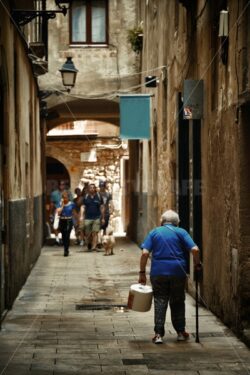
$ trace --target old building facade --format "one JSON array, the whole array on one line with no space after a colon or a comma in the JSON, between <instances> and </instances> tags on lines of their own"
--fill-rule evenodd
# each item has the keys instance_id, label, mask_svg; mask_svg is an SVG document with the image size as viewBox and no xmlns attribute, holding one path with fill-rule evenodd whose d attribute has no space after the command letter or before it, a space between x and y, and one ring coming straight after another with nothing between
<instances>
[{"instance_id":1,"label":"old building facade","mask_svg":"<svg viewBox=\"0 0 250 375\"><path fill-rule=\"evenodd\" d=\"M44 148L42 125L40 121L40 106L38 96L38 88L32 64L29 55L28 45L23 34L11 15L12 7L18 6L13 2L8 2L0 3L0 134L0 168L1 204L0 218L1 224L0 251L1 291L0 295L1 299L0 308L2 314L11 307L18 293L25 281L40 252L42 244L43 228L41 224L43 219L42 149Z\"/></svg>"},{"instance_id":2,"label":"old building facade","mask_svg":"<svg viewBox=\"0 0 250 375\"><path fill-rule=\"evenodd\" d=\"M143 27L142 71L147 75L156 75L159 81L156 88L145 88L141 91L152 93L152 108L151 141L130 142L130 154L137 162L138 169L141 173L136 174L134 167L130 169L130 187L131 205L139 210L131 210L131 235L139 243L149 228L159 223L159 215L167 208L178 209L181 219L181 225L190 231L201 249L204 268L204 277L201 289L201 300L226 323L246 338L249 334L250 299L249 288L250 273L249 252L249 191L250 187L248 142L249 136L248 118L249 110L249 21L250 9L248 1L176 1L149 0L140 2L140 15ZM185 79L203 83L203 117L193 120L183 119L183 100ZM220 14L223 10L227 14L228 32L221 36Z\"/></svg>"}]
</instances>

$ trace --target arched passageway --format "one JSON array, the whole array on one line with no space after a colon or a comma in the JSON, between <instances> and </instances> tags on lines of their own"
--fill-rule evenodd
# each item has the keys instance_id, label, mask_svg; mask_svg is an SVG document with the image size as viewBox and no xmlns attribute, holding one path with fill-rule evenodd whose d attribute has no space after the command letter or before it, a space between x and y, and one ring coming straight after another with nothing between
<instances>
[{"instance_id":1,"label":"arched passageway","mask_svg":"<svg viewBox=\"0 0 250 375\"><path fill-rule=\"evenodd\" d=\"M50 194L53 190L57 188L57 183L61 180L65 181L65 182L70 188L70 176L65 166L58 160L54 158L50 157L46 157L46 172L47 190L47 194Z\"/></svg>"},{"instance_id":2,"label":"arched passageway","mask_svg":"<svg viewBox=\"0 0 250 375\"><path fill-rule=\"evenodd\" d=\"M115 207L115 221L114 219L115 232L123 233L127 231L128 220L127 195L125 190L127 175L127 168L124 167L128 162L128 148L124 148L124 144L119 137L119 101L116 99L111 100L107 99L74 99L70 96L65 96L63 101L59 95L52 94L46 99L47 103L48 113L46 120L47 135L46 146L46 156L60 161L66 168L69 175L71 192L77 187L82 188L85 182L94 182L98 188L98 181L104 179L109 183L110 190L113 194L113 198ZM49 175L47 174L47 198L49 190L51 192L51 183L48 179ZM53 173L53 163L48 167L52 168L52 179L54 178Z\"/></svg>"},{"instance_id":3,"label":"arched passageway","mask_svg":"<svg viewBox=\"0 0 250 375\"><path fill-rule=\"evenodd\" d=\"M58 98L54 95L47 99L48 115L46 121L48 131L62 124L69 122L81 120L89 120L103 122L112 124L119 127L119 103L113 100L101 99L86 99L66 100L67 98L62 99Z\"/></svg>"},{"instance_id":4,"label":"arched passageway","mask_svg":"<svg viewBox=\"0 0 250 375\"><path fill-rule=\"evenodd\" d=\"M66 184L66 186L70 187L70 176L65 166L58 160L52 157L47 156L46 159L46 222L49 222L50 208L49 206L50 202L50 195L53 190L55 190L58 186L59 181L63 180Z\"/></svg>"},{"instance_id":5,"label":"arched passageway","mask_svg":"<svg viewBox=\"0 0 250 375\"><path fill-rule=\"evenodd\" d=\"M100 181L106 181L109 190L113 197L114 211L112 222L115 232L120 234L125 232L127 219L126 214L125 193L124 189L126 176L125 175L125 162L128 158L128 154L127 143L120 140L117 126L111 123L92 120L80 120L72 122L63 123L52 129L47 133L46 152L47 160L51 160L49 164L47 162L47 198L49 201L49 196L55 181L61 179L70 181L69 186L73 194L76 187L83 188L85 183L94 183L98 189ZM48 174L49 169L52 175Z\"/></svg>"}]
</instances>

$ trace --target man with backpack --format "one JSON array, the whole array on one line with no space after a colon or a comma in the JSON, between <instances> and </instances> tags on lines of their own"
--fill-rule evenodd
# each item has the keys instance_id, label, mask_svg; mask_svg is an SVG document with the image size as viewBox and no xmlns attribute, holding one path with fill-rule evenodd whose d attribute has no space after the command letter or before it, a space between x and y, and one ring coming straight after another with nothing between
<instances>
[{"instance_id":1,"label":"man with backpack","mask_svg":"<svg viewBox=\"0 0 250 375\"><path fill-rule=\"evenodd\" d=\"M88 190L87 194L83 197L83 201L80 212L80 222L84 222L83 228L84 226L85 237L87 244L88 250L91 251L97 250L97 245L98 233L100 230L101 225L105 224L105 208L104 204L103 199L99 193L97 192L95 184L89 184Z\"/></svg>"}]
</instances>

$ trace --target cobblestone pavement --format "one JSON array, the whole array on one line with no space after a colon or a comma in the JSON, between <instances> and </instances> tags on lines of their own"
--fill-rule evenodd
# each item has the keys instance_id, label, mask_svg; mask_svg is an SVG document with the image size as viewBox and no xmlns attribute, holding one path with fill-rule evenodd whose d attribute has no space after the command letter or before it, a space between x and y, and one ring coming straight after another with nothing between
<instances>
[{"instance_id":1,"label":"cobblestone pavement","mask_svg":"<svg viewBox=\"0 0 250 375\"><path fill-rule=\"evenodd\" d=\"M171 375L225 375L236 374L241 375L250 374L250 360L249 349L240 341L212 314L204 308L200 308L200 343L195 343L195 301L187 294L187 329L191 334L190 342L177 342L175 333L170 323L169 314L167 318L165 340L163 345L156 345L151 342L153 331L153 309L146 313L128 311L122 307L109 309L110 305L126 305L129 286L137 282L140 252L136 245L125 239L118 239L114 256L104 257L102 252L89 253L76 246L71 246L69 258L63 257L63 248L50 246L43 248L41 255L16 301L13 308L4 320L0 334L0 375L47 374L101 374L130 375L134 374Z\"/></svg>"}]
</instances>

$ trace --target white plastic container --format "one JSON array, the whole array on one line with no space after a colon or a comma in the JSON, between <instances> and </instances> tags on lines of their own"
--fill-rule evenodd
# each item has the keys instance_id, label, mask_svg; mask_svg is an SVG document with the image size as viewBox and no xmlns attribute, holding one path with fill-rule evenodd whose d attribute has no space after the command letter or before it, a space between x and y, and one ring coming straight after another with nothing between
<instances>
[{"instance_id":1,"label":"white plastic container","mask_svg":"<svg viewBox=\"0 0 250 375\"><path fill-rule=\"evenodd\" d=\"M153 292L151 286L139 284L132 284L129 291L128 304L128 308L134 310L134 311L143 312L149 311L151 307L152 301Z\"/></svg>"}]
</instances>

